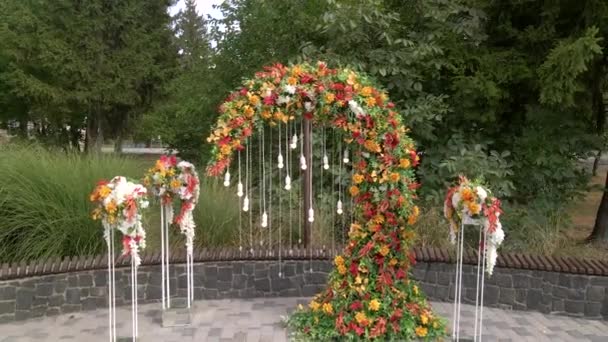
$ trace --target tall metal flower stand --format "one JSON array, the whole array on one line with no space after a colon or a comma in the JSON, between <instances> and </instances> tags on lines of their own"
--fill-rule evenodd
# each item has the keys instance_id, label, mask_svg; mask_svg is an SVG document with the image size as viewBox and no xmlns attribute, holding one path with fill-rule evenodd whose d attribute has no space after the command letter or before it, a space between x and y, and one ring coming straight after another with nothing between
<instances>
[{"instance_id":1,"label":"tall metal flower stand","mask_svg":"<svg viewBox=\"0 0 608 342\"><path fill-rule=\"evenodd\" d=\"M185 302L179 298L174 298L172 302L170 263L170 251L169 228L173 208L169 205L162 204L161 207L161 262L162 314L161 323L163 327L173 327L188 326L192 323L191 307L193 299L192 249L188 249L186 260L187 293ZM177 294L177 285L173 292Z\"/></svg>"},{"instance_id":2,"label":"tall metal flower stand","mask_svg":"<svg viewBox=\"0 0 608 342\"><path fill-rule=\"evenodd\" d=\"M485 277L486 235L484 228L484 224L479 220L472 219L469 217L465 216L459 230L456 235L456 264L454 294L454 303L452 319L452 341L469 341L482 342L483 320L483 308ZM463 289L462 284L463 268L464 234L465 226L479 231L477 260L476 277L476 289L474 330L472 338L461 338L460 333L462 293Z\"/></svg>"}]
</instances>

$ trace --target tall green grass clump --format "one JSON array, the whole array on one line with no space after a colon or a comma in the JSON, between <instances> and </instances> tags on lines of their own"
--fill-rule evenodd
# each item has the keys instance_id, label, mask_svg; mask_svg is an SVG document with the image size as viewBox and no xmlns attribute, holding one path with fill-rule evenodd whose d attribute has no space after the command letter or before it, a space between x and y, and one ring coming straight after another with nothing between
<instances>
[{"instance_id":1,"label":"tall green grass clump","mask_svg":"<svg viewBox=\"0 0 608 342\"><path fill-rule=\"evenodd\" d=\"M139 178L142 173L138 161L113 155L86 156L45 149L39 146L8 145L0 148L1 163L0 172L0 261L28 260L38 258L94 254L103 251L102 229L100 224L91 220L90 211L89 195L98 179L109 179L116 175Z\"/></svg>"}]
</instances>

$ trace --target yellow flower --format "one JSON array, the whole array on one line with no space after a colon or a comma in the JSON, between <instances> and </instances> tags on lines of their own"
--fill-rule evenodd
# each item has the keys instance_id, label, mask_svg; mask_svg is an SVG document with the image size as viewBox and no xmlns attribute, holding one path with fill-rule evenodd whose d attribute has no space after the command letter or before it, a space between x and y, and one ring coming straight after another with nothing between
<instances>
[{"instance_id":1,"label":"yellow flower","mask_svg":"<svg viewBox=\"0 0 608 342\"><path fill-rule=\"evenodd\" d=\"M263 119L268 119L272 117L272 115L269 110L266 110L262 111L261 115Z\"/></svg>"},{"instance_id":2,"label":"yellow flower","mask_svg":"<svg viewBox=\"0 0 608 342\"><path fill-rule=\"evenodd\" d=\"M419 294L419 290L417 286L418 285L414 285L413 287L413 291L415 295L418 295Z\"/></svg>"},{"instance_id":3,"label":"yellow flower","mask_svg":"<svg viewBox=\"0 0 608 342\"><path fill-rule=\"evenodd\" d=\"M92 219L94 220L98 220L101 216L101 208L97 208L93 210L92 215Z\"/></svg>"},{"instance_id":4,"label":"yellow flower","mask_svg":"<svg viewBox=\"0 0 608 342\"><path fill-rule=\"evenodd\" d=\"M380 302L376 299L374 299L370 301L369 305L369 309L373 311L378 311L380 308Z\"/></svg>"},{"instance_id":5,"label":"yellow flower","mask_svg":"<svg viewBox=\"0 0 608 342\"><path fill-rule=\"evenodd\" d=\"M313 311L318 311L321 306L321 304L313 300L309 304L309 308Z\"/></svg>"},{"instance_id":6,"label":"yellow flower","mask_svg":"<svg viewBox=\"0 0 608 342\"><path fill-rule=\"evenodd\" d=\"M358 323L362 325L366 325L364 324L367 323L367 318L364 312L360 311L355 315L355 319L357 322Z\"/></svg>"},{"instance_id":7,"label":"yellow flower","mask_svg":"<svg viewBox=\"0 0 608 342\"><path fill-rule=\"evenodd\" d=\"M367 97L371 96L372 92L373 89L371 87L367 86L366 86L361 89L360 94L365 97Z\"/></svg>"},{"instance_id":8,"label":"yellow flower","mask_svg":"<svg viewBox=\"0 0 608 342\"><path fill-rule=\"evenodd\" d=\"M375 216L374 215L373 221L374 223L379 224L380 224L384 223L385 220L383 215L379 214Z\"/></svg>"},{"instance_id":9,"label":"yellow flower","mask_svg":"<svg viewBox=\"0 0 608 342\"><path fill-rule=\"evenodd\" d=\"M342 265L344 265L344 258L340 255L339 255L335 257L334 261L337 266Z\"/></svg>"},{"instance_id":10,"label":"yellow flower","mask_svg":"<svg viewBox=\"0 0 608 342\"><path fill-rule=\"evenodd\" d=\"M400 179L400 174L396 172L392 172L394 173L391 173L389 177L391 182L398 182Z\"/></svg>"},{"instance_id":11,"label":"yellow flower","mask_svg":"<svg viewBox=\"0 0 608 342\"><path fill-rule=\"evenodd\" d=\"M393 258L389 261L389 265L391 266L395 266L398 262L398 260L394 258Z\"/></svg>"},{"instance_id":12,"label":"yellow flower","mask_svg":"<svg viewBox=\"0 0 608 342\"><path fill-rule=\"evenodd\" d=\"M480 205L474 202L469 202L468 204L468 208L471 213L471 214L475 215L479 214L479 213L481 209Z\"/></svg>"},{"instance_id":13,"label":"yellow flower","mask_svg":"<svg viewBox=\"0 0 608 342\"><path fill-rule=\"evenodd\" d=\"M364 144L364 147L371 152L380 152L381 150L380 146L375 141L371 140L366 140Z\"/></svg>"},{"instance_id":14,"label":"yellow flower","mask_svg":"<svg viewBox=\"0 0 608 342\"><path fill-rule=\"evenodd\" d=\"M408 223L409 225L413 225L416 223L420 213L419 207L415 206L414 206L411 213L408 218Z\"/></svg>"},{"instance_id":15,"label":"yellow flower","mask_svg":"<svg viewBox=\"0 0 608 342\"><path fill-rule=\"evenodd\" d=\"M324 303L322 307L323 312L324 312L328 315L333 315L333 308L331 304L332 303Z\"/></svg>"},{"instance_id":16,"label":"yellow flower","mask_svg":"<svg viewBox=\"0 0 608 342\"><path fill-rule=\"evenodd\" d=\"M373 97L368 97L367 99L366 97L366 102L367 106L372 107L376 105L376 99Z\"/></svg>"},{"instance_id":17,"label":"yellow flower","mask_svg":"<svg viewBox=\"0 0 608 342\"><path fill-rule=\"evenodd\" d=\"M297 78L293 77L289 77L287 81L289 85L296 85L297 83Z\"/></svg>"},{"instance_id":18,"label":"yellow flower","mask_svg":"<svg viewBox=\"0 0 608 342\"><path fill-rule=\"evenodd\" d=\"M364 176L360 174L354 174L352 177L353 182L356 184L360 184L364 180Z\"/></svg>"},{"instance_id":19,"label":"yellow flower","mask_svg":"<svg viewBox=\"0 0 608 342\"><path fill-rule=\"evenodd\" d=\"M352 197L353 195L353 197L358 195L359 193L359 188L356 186L354 185L350 187L349 191L351 195Z\"/></svg>"},{"instance_id":20,"label":"yellow flower","mask_svg":"<svg viewBox=\"0 0 608 342\"><path fill-rule=\"evenodd\" d=\"M400 167L405 168L409 168L410 164L411 164L409 160L410 159L405 158L401 158L403 159L400 159Z\"/></svg>"},{"instance_id":21,"label":"yellow flower","mask_svg":"<svg viewBox=\"0 0 608 342\"><path fill-rule=\"evenodd\" d=\"M383 256L385 256L389 254L390 250L390 249L388 245L383 245L380 250L380 254Z\"/></svg>"},{"instance_id":22,"label":"yellow flower","mask_svg":"<svg viewBox=\"0 0 608 342\"><path fill-rule=\"evenodd\" d=\"M104 199L105 198L110 194L112 190L107 186L103 185L99 190L99 194L100 198Z\"/></svg>"},{"instance_id":23,"label":"yellow flower","mask_svg":"<svg viewBox=\"0 0 608 342\"><path fill-rule=\"evenodd\" d=\"M426 337L427 333L428 333L428 329L427 328L422 326L418 326L417 328L416 326L415 332L418 337Z\"/></svg>"},{"instance_id":24,"label":"yellow flower","mask_svg":"<svg viewBox=\"0 0 608 342\"><path fill-rule=\"evenodd\" d=\"M304 308L302 304L298 304L298 310L302 311L303 309L304 311Z\"/></svg>"},{"instance_id":25,"label":"yellow flower","mask_svg":"<svg viewBox=\"0 0 608 342\"><path fill-rule=\"evenodd\" d=\"M117 210L117 205L115 201L113 200L112 200L107 204L106 204L105 208L108 213L111 214L115 213Z\"/></svg>"},{"instance_id":26,"label":"yellow flower","mask_svg":"<svg viewBox=\"0 0 608 342\"><path fill-rule=\"evenodd\" d=\"M356 83L356 79L357 77L355 73L354 72L350 72L348 77L347 80L347 84L352 85L354 85Z\"/></svg>"},{"instance_id":27,"label":"yellow flower","mask_svg":"<svg viewBox=\"0 0 608 342\"><path fill-rule=\"evenodd\" d=\"M181 182L179 180L175 179L173 179L170 183L171 188L176 189L180 188L181 184Z\"/></svg>"},{"instance_id":28,"label":"yellow flower","mask_svg":"<svg viewBox=\"0 0 608 342\"><path fill-rule=\"evenodd\" d=\"M231 146L229 145L223 145L220 149L220 153L224 155L226 155L230 154L231 150Z\"/></svg>"},{"instance_id":29,"label":"yellow flower","mask_svg":"<svg viewBox=\"0 0 608 342\"><path fill-rule=\"evenodd\" d=\"M328 93L330 92L326 93L324 99L325 97L325 102L330 103L332 103L335 99L335 95L332 93Z\"/></svg>"},{"instance_id":30,"label":"yellow flower","mask_svg":"<svg viewBox=\"0 0 608 342\"><path fill-rule=\"evenodd\" d=\"M438 329L439 325L438 321L435 320L432 325L434 329Z\"/></svg>"},{"instance_id":31,"label":"yellow flower","mask_svg":"<svg viewBox=\"0 0 608 342\"><path fill-rule=\"evenodd\" d=\"M361 284L362 280L363 279L359 276L356 276L355 280L355 284Z\"/></svg>"},{"instance_id":32,"label":"yellow flower","mask_svg":"<svg viewBox=\"0 0 608 342\"><path fill-rule=\"evenodd\" d=\"M427 314L426 313L422 313L424 314L421 314L420 318L421 322L423 325L427 325L429 321L429 318Z\"/></svg>"},{"instance_id":33,"label":"yellow flower","mask_svg":"<svg viewBox=\"0 0 608 342\"><path fill-rule=\"evenodd\" d=\"M339 274L344 275L347 273L347 268L343 265L338 265L337 267Z\"/></svg>"}]
</instances>

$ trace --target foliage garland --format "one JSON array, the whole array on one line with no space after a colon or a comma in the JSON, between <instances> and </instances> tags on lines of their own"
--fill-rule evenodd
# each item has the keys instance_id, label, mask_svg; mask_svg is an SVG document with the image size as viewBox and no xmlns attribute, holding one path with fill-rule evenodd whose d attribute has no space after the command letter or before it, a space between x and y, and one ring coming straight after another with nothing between
<instances>
[{"instance_id":1,"label":"foliage garland","mask_svg":"<svg viewBox=\"0 0 608 342\"><path fill-rule=\"evenodd\" d=\"M296 334L303 338L325 340L342 337L386 340L433 339L445 335L445 323L433 314L429 304L415 282L409 279L408 270L416 260L410 250L414 235L412 228L419 214L419 208L412 203L416 198L415 190L420 186L415 180L413 167L420 163L414 145L386 93L376 88L370 79L349 69L330 69L323 61L316 65L302 64L287 66L277 64L266 67L253 78L248 80L221 105L219 118L208 140L214 144L210 163L207 170L208 175L219 176L229 167L234 152L243 149L247 139L264 125L274 126L298 118L311 121L316 126L331 126L342 134L354 153L352 182L349 191L355 202L355 222L350 226L349 241L342 254L334 259L336 267L330 275L328 287L311 301L307 310L301 307L287 321Z\"/></svg>"}]
</instances>

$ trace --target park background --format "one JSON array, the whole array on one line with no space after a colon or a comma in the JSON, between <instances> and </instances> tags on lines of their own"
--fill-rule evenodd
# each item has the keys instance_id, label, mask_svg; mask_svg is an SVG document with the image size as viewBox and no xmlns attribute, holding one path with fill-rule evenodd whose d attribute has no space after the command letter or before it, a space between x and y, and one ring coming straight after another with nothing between
<instances>
[{"instance_id":1,"label":"park background","mask_svg":"<svg viewBox=\"0 0 608 342\"><path fill-rule=\"evenodd\" d=\"M447 246L448 227L442 216L444 190L461 174L482 178L503 201L506 241L502 250L608 259L608 197L603 196L607 169L601 158L608 142L606 136L608 4L601 0L576 1L392 0L312 0L308 1L258 0L198 1L136 0L120 2L59 0L55 1L0 1L0 160L0 262L101 253L104 249L101 227L90 219L88 195L97 180L120 174L140 179L158 155L126 154L129 146L167 148L204 170L211 148L206 140L220 104L239 83L267 64L322 60L333 67L348 66L372 76L388 92L411 131L421 153L421 164L417 170L422 216L416 228L419 246ZM200 205L196 208L198 246L237 246L238 200L217 179L203 179ZM159 248L158 233L149 228L149 249ZM314 244L327 240L327 229L315 229ZM153 208L147 218L150 227L158 221ZM175 247L183 245L175 233ZM324 228L322 212L319 227Z\"/></svg>"}]
</instances>

